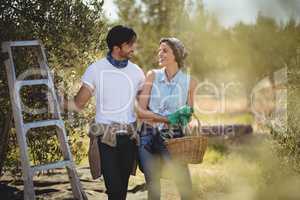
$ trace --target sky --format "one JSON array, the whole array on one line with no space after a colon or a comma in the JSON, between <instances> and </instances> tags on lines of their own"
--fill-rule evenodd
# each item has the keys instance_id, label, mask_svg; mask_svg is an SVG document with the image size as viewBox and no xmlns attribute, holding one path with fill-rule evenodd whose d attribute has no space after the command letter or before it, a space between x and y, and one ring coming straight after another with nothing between
<instances>
[{"instance_id":1,"label":"sky","mask_svg":"<svg viewBox=\"0 0 300 200\"><path fill-rule=\"evenodd\" d=\"M225 27L230 27L235 25L236 23L243 22L247 24L251 24L255 23L258 13L261 13L262 15L274 18L278 23L286 23L292 16L300 24L300 0L203 0L204 7L207 11L216 15L221 24ZM114 5L113 0L104 0L104 10L107 17L113 21L118 18L117 13L117 7Z\"/></svg>"},{"instance_id":2,"label":"sky","mask_svg":"<svg viewBox=\"0 0 300 200\"><path fill-rule=\"evenodd\" d=\"M112 21L117 19L118 17L117 12L117 8L113 2L113 0L104 0L103 10L104 10L106 16L111 20L112 20Z\"/></svg>"},{"instance_id":3,"label":"sky","mask_svg":"<svg viewBox=\"0 0 300 200\"><path fill-rule=\"evenodd\" d=\"M256 18L259 12L263 15L274 18L278 23L286 23L292 17L298 22L300 22L300 0L203 0L204 6L206 10L215 14L216 14L218 18L222 25L228 27L232 26L241 21L247 24L252 24L256 22Z\"/></svg>"}]
</instances>

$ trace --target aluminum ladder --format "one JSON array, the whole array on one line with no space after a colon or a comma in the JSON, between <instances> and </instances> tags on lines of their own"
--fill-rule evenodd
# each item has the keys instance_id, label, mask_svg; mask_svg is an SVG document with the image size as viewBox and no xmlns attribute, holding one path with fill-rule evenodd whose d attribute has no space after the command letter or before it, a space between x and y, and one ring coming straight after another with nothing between
<instances>
[{"instance_id":1,"label":"aluminum ladder","mask_svg":"<svg viewBox=\"0 0 300 200\"><path fill-rule=\"evenodd\" d=\"M35 196L33 178L36 172L60 168L66 168L71 185L74 199L83 200L87 199L86 195L83 190L80 180L77 174L75 165L73 161L69 145L63 120L61 116L60 108L50 70L49 69L45 52L43 45L39 40L33 40L29 41L10 41L2 43L2 52L8 54L8 59L5 60L6 71L7 73L8 83L13 114L17 134L17 138L20 152L22 172L24 183L24 200L34 200ZM64 160L41 165L31 166L28 153L27 134L30 129L42 127L46 127L49 126L55 126L60 147ZM46 85L49 91L52 95L52 102L48 102L53 104L54 111L53 115L56 119L37 121L28 123L24 123L21 103L22 103L20 92L21 88L25 86L35 86L38 85ZM42 74L46 75L47 79L21 80L17 79L15 66L13 58L13 53L12 48L16 48L19 47L37 47L40 52L38 56L39 69Z\"/></svg>"}]
</instances>

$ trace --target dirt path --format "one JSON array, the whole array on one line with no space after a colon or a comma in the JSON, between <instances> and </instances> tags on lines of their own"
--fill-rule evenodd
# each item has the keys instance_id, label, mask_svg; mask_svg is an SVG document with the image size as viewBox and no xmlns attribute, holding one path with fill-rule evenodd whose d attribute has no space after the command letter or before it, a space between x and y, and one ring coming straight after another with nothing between
<instances>
[{"instance_id":1,"label":"dirt path","mask_svg":"<svg viewBox=\"0 0 300 200\"><path fill-rule=\"evenodd\" d=\"M59 200L69 200L73 199L71 188L64 170L60 170L59 172L53 175L48 176L44 175L34 178L35 191L38 199L43 199L48 200L52 199ZM89 200L103 200L107 199L105 192L105 188L104 183L102 178L96 180L92 180L88 167L79 167L78 172L81 182ZM9 176L3 176L0 180L0 200L21 200L23 197L23 184L22 180L13 180L13 177ZM128 189L128 193L127 200L147 200L147 193L142 172L138 172L137 176L131 176ZM178 196L175 185L173 186L171 181L164 179L162 181L162 199L166 199L174 200L179 199ZM175 188L170 190L165 188Z\"/></svg>"}]
</instances>

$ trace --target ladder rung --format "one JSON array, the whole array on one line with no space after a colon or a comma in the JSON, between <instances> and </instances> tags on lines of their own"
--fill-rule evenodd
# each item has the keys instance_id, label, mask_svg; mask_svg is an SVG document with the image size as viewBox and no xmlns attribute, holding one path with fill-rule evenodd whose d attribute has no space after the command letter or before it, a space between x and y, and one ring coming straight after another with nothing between
<instances>
[{"instance_id":1,"label":"ladder rung","mask_svg":"<svg viewBox=\"0 0 300 200\"><path fill-rule=\"evenodd\" d=\"M17 81L15 82L15 86L18 90L19 89L24 86L40 85L47 85L49 84L49 80L47 79L38 79L36 80L27 80Z\"/></svg>"},{"instance_id":2,"label":"ladder rung","mask_svg":"<svg viewBox=\"0 0 300 200\"><path fill-rule=\"evenodd\" d=\"M67 166L73 165L71 164L73 163L69 160L64 160L62 161L57 161L59 162L52 163L41 165L34 166L32 167L33 173L41 171L44 171L52 169L63 168Z\"/></svg>"},{"instance_id":3,"label":"ladder rung","mask_svg":"<svg viewBox=\"0 0 300 200\"><path fill-rule=\"evenodd\" d=\"M26 133L29 129L42 127L53 126L57 126L61 128L62 128L63 124L63 121L61 120L46 120L42 121L34 122L24 124L24 128Z\"/></svg>"},{"instance_id":4,"label":"ladder rung","mask_svg":"<svg viewBox=\"0 0 300 200\"><path fill-rule=\"evenodd\" d=\"M11 47L15 47L30 46L36 46L40 45L40 44L38 40L31 40L27 41L20 41L8 42L5 44Z\"/></svg>"}]
</instances>

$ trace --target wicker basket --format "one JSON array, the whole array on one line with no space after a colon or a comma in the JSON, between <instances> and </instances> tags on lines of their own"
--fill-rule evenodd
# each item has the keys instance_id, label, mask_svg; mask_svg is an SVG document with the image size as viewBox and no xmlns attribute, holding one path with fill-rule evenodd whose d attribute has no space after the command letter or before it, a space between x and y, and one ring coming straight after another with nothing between
<instances>
[{"instance_id":1,"label":"wicker basket","mask_svg":"<svg viewBox=\"0 0 300 200\"><path fill-rule=\"evenodd\" d=\"M191 133L190 135L179 138L174 138L170 139L165 142L168 150L173 159L178 162L189 164L198 164L202 162L207 146L208 140L206 136L200 135L201 133L201 125L199 119L195 116L197 120L198 124L196 133Z\"/></svg>"}]
</instances>

